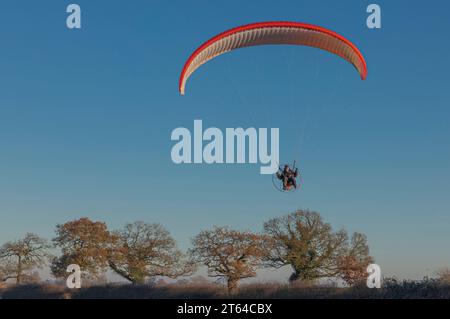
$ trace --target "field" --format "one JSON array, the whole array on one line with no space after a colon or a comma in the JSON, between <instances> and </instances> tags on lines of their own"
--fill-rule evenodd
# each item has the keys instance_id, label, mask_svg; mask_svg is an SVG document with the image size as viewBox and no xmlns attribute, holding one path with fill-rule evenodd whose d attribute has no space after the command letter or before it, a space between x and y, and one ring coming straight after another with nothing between
<instances>
[{"instance_id":1,"label":"field","mask_svg":"<svg viewBox=\"0 0 450 319\"><path fill-rule=\"evenodd\" d=\"M216 284L180 284L146 285L104 285L87 287L77 290L70 290L61 285L54 285L44 284L12 286L0 288L0 299L19 299L23 298L36 299L106 299L110 298L117 299L213 299L217 298L256 299L381 299L450 299L450 285L431 279L425 279L421 281L397 281L392 279L385 281L381 289L369 289L364 286L359 286L347 288L316 286L297 286L277 284L262 284L242 285L234 295L229 295L223 286Z\"/></svg>"}]
</instances>

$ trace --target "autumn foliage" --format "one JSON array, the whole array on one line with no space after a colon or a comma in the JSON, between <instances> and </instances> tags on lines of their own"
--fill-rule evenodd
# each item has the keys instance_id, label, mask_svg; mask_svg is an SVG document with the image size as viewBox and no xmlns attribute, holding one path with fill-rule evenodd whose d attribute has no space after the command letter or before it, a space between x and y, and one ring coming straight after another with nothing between
<instances>
[{"instance_id":1,"label":"autumn foliage","mask_svg":"<svg viewBox=\"0 0 450 319\"><path fill-rule=\"evenodd\" d=\"M86 276L96 277L105 272L108 266L108 259L111 254L116 239L107 228L106 224L102 222L94 222L87 218L82 218L78 220L72 221L56 226L56 236L53 240L55 246L59 248L62 254L58 257L53 259L51 265L51 271L55 277L63 277L67 276L66 270L68 265L73 264L78 264Z\"/></svg>"},{"instance_id":2,"label":"autumn foliage","mask_svg":"<svg viewBox=\"0 0 450 319\"><path fill-rule=\"evenodd\" d=\"M142 222L137 222L132 224L127 224L124 229L115 233L114 248L108 260L109 265L113 271L125 279L133 283L143 284L149 278L160 276L175 278L192 273L194 269L193 264L187 260L181 251L177 249L175 241L167 230L161 224L149 224Z\"/></svg>"},{"instance_id":3,"label":"autumn foliage","mask_svg":"<svg viewBox=\"0 0 450 319\"><path fill-rule=\"evenodd\" d=\"M349 285L354 285L366 278L366 267L374 260L370 255L366 236L360 233L350 235L343 229L336 231L315 212L301 210L294 213L272 219L266 222L262 232L240 231L225 227L214 227L208 230L204 230L192 238L192 247L185 254L178 248L175 240L165 227L156 223L135 222L126 225L120 230L110 230L104 222L91 220L85 217L57 225L51 245L45 240L33 234L27 234L23 239L7 243L0 247L0 282L13 280L17 283L30 282L36 269L44 266L47 262L54 277L63 279L67 277L66 267L74 263L81 267L83 279L99 279L107 272L113 273L134 284L142 284L154 279L164 277L173 279L194 274L197 269L206 268L209 276L225 282L229 292L235 293L241 280L255 277L258 269L288 267L292 269L291 282L316 282L323 278L341 279Z\"/></svg>"},{"instance_id":4,"label":"autumn foliage","mask_svg":"<svg viewBox=\"0 0 450 319\"><path fill-rule=\"evenodd\" d=\"M189 251L194 260L204 265L208 268L208 274L212 277L218 277L225 278L230 292L235 292L239 280L256 276L256 270L261 264L263 258L267 253L264 243L265 237L254 233L237 231L224 227L216 227L212 230L208 231L203 231L192 240L193 248Z\"/></svg>"},{"instance_id":5,"label":"autumn foliage","mask_svg":"<svg viewBox=\"0 0 450 319\"><path fill-rule=\"evenodd\" d=\"M315 212L300 210L294 213L271 220L264 224L265 234L271 238L271 248L265 259L269 266L277 268L288 266L292 268L293 272L290 278L291 282L298 281L314 282L322 278L342 278L349 284L353 284L362 278L365 273L367 266L374 260L369 254L369 249L364 235L357 233L353 234L350 241L346 230L333 231L331 225L324 222L321 216Z\"/></svg>"}]
</instances>

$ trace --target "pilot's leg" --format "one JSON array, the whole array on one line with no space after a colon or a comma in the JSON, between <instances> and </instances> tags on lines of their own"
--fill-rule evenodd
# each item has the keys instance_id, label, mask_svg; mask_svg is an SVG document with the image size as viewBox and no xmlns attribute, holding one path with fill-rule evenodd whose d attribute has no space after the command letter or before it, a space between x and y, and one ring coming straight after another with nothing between
<instances>
[{"instance_id":1,"label":"pilot's leg","mask_svg":"<svg viewBox=\"0 0 450 319\"><path fill-rule=\"evenodd\" d=\"M290 183L294 186L295 190L297 187L297 183L295 178L291 178L290 181Z\"/></svg>"},{"instance_id":2,"label":"pilot's leg","mask_svg":"<svg viewBox=\"0 0 450 319\"><path fill-rule=\"evenodd\" d=\"M288 177L284 176L283 177L283 189L287 189L288 187L289 180Z\"/></svg>"}]
</instances>

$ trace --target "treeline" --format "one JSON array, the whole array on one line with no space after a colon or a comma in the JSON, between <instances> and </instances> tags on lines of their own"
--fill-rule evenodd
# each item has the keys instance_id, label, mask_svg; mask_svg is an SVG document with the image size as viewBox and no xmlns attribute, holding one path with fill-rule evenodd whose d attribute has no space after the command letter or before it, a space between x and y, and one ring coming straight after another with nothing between
<instances>
[{"instance_id":1,"label":"treeline","mask_svg":"<svg viewBox=\"0 0 450 319\"><path fill-rule=\"evenodd\" d=\"M161 224L138 222L125 225L122 229L113 231L107 228L106 223L83 218L57 225L55 231L56 235L50 242L32 233L27 234L23 239L5 243L0 248L0 282L10 280L18 284L32 282L36 270L48 264L54 278L64 278L68 275L66 270L69 265L76 264L80 266L84 278L98 278L110 270L132 283L141 284L159 276L173 278L192 275L200 265L208 268L208 275L225 279L230 293L236 289L240 280L256 276L256 271L260 268L280 268L289 265L293 270L290 281L314 282L322 278L340 278L351 286L367 278L366 266L374 261L369 252L366 236L360 233L354 233L350 236L345 230L334 231L329 223L324 222L319 213L300 210L294 213L272 219L263 224L263 232L257 233L234 230L227 227L217 227L202 231L192 239L192 248L185 252L179 250L173 237ZM57 250L59 255L51 255L51 250Z\"/></svg>"}]
</instances>

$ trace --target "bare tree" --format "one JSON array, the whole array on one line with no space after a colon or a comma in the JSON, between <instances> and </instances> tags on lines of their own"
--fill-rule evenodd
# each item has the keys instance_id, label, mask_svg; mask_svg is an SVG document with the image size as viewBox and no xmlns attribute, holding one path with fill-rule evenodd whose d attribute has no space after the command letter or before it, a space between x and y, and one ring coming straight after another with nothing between
<instances>
[{"instance_id":1,"label":"bare tree","mask_svg":"<svg viewBox=\"0 0 450 319\"><path fill-rule=\"evenodd\" d=\"M134 222L136 223L126 225L123 230L116 233L117 240L114 251L109 261L109 267L119 275L133 283L142 284L149 278L160 276L164 276L174 278L192 273L194 269L193 264L186 261L181 251L177 249L175 241L167 230L161 224L150 224L142 222Z\"/></svg>"},{"instance_id":2,"label":"bare tree","mask_svg":"<svg viewBox=\"0 0 450 319\"><path fill-rule=\"evenodd\" d=\"M28 233L23 239L7 243L0 247L0 281L5 281L9 279L15 279L16 283L19 284L33 278L34 276L33 270L44 265L49 256L48 251L50 247L46 240L32 233Z\"/></svg>"},{"instance_id":3,"label":"bare tree","mask_svg":"<svg viewBox=\"0 0 450 319\"><path fill-rule=\"evenodd\" d=\"M9 260L8 261L4 259L0 259L0 283L1 283L13 278L12 275L14 267L13 266Z\"/></svg>"},{"instance_id":4,"label":"bare tree","mask_svg":"<svg viewBox=\"0 0 450 319\"><path fill-rule=\"evenodd\" d=\"M436 272L436 274L438 277L438 281L443 284L446 285L450 285L450 268L442 268Z\"/></svg>"},{"instance_id":5,"label":"bare tree","mask_svg":"<svg viewBox=\"0 0 450 319\"><path fill-rule=\"evenodd\" d=\"M345 281L349 285L354 285L363 282L367 277L367 266L374 261L373 257L369 255L369 247L367 243L367 238L364 234L358 233L354 233L348 245L345 250L345 254L343 256L339 257L337 261L339 269L339 277Z\"/></svg>"},{"instance_id":6,"label":"bare tree","mask_svg":"<svg viewBox=\"0 0 450 319\"><path fill-rule=\"evenodd\" d=\"M289 280L313 281L323 278L337 277L341 276L344 263L344 257L352 258L355 257L358 261L368 257L368 247L363 245L365 238L357 234L353 235L353 247L349 248L348 236L345 230L334 232L330 224L324 222L319 214L314 212L300 210L294 213L281 217L270 220L264 225L265 233L272 238L272 243L270 251L265 260L271 266L278 268L289 265L293 268L293 273Z\"/></svg>"},{"instance_id":7,"label":"bare tree","mask_svg":"<svg viewBox=\"0 0 450 319\"><path fill-rule=\"evenodd\" d=\"M51 271L55 277L64 277L67 275L66 270L68 265L73 264L77 264L82 270L84 276L90 278L97 278L107 270L108 266L108 260L112 252L113 246L117 239L109 232L105 223L101 222L94 222L87 218L81 218L81 219L65 223L56 227L56 236L53 240L54 244L61 249L62 254L59 258L54 258L51 265Z\"/></svg>"},{"instance_id":8,"label":"bare tree","mask_svg":"<svg viewBox=\"0 0 450 319\"><path fill-rule=\"evenodd\" d=\"M200 232L193 240L193 247L190 251L193 260L204 265L208 268L208 274L212 277L226 278L229 292L233 292L236 290L239 280L256 276L256 269L261 263L261 258L267 254L264 243L264 236L248 232L242 232L230 229L226 227L215 227L213 230Z\"/></svg>"}]
</instances>

